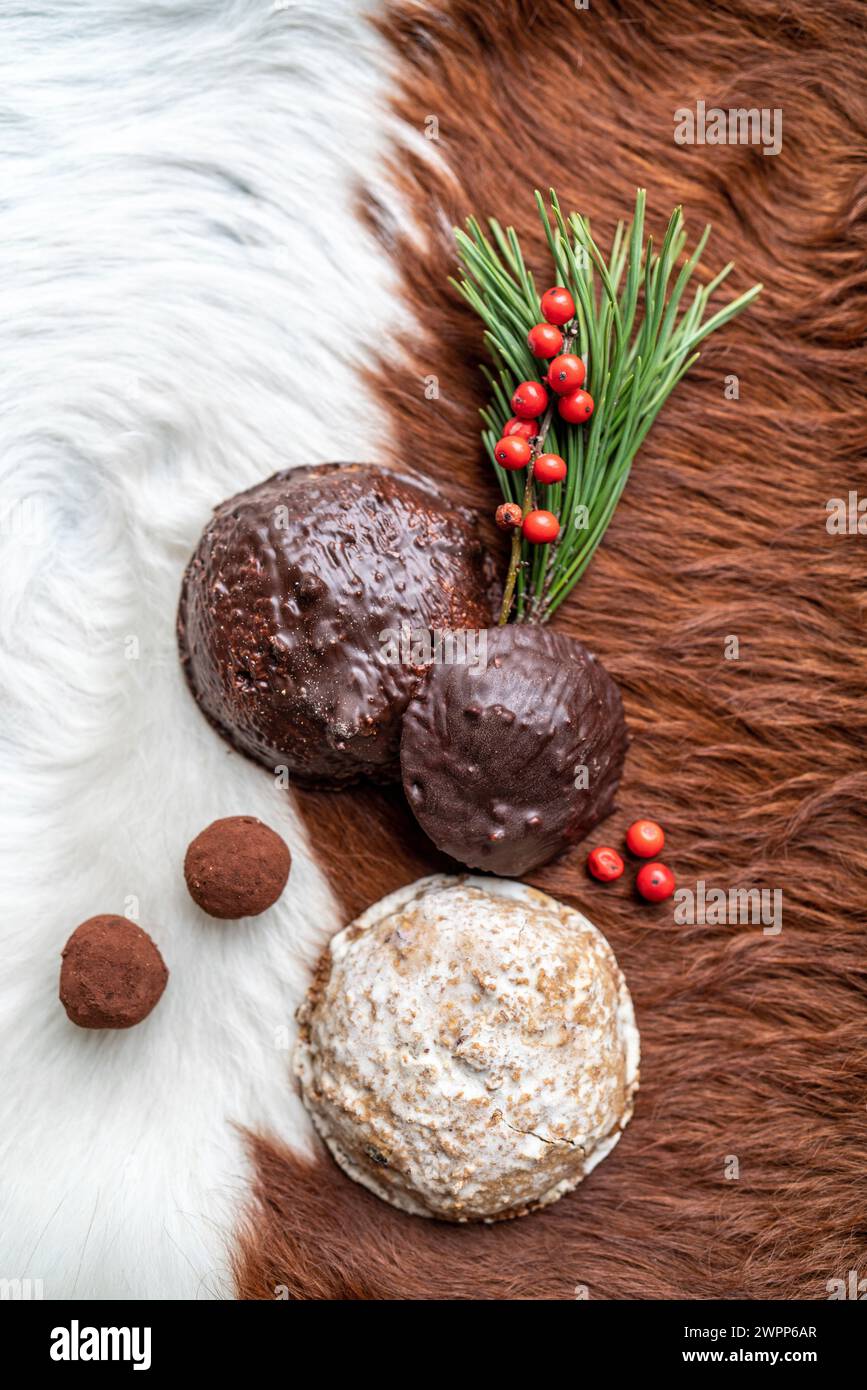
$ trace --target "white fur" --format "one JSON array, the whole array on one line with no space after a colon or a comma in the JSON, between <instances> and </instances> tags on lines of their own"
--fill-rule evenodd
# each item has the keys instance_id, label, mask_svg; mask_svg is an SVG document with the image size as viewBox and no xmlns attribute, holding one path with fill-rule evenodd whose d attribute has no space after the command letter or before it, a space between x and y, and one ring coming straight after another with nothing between
<instances>
[{"instance_id":1,"label":"white fur","mask_svg":"<svg viewBox=\"0 0 867 1390\"><path fill-rule=\"evenodd\" d=\"M0 1277L43 1279L45 1297L231 1297L227 1252L249 1180L237 1124L265 1128L303 1144L309 1129L290 1083L291 1021L321 943L342 923L287 794L265 772L230 752L198 713L182 681L175 650L175 610L181 572L214 503L291 463L377 456L378 419L356 371L396 313L388 260L367 238L352 209L356 177L377 178L377 156L388 133L380 110L383 57L360 0L75 0L6 1L0 21L0 92L13 121L0 123L0 235L5 261L0 284L0 499L2 684L0 850L0 1046ZM128 1032L90 1033L73 1027L56 998L61 947L72 928L93 913L129 914L153 934L172 972L164 999L144 1024ZM295 858L287 894L266 917L235 925L210 921L188 899L180 871L187 841L217 815L255 813L285 834Z\"/></svg>"}]
</instances>

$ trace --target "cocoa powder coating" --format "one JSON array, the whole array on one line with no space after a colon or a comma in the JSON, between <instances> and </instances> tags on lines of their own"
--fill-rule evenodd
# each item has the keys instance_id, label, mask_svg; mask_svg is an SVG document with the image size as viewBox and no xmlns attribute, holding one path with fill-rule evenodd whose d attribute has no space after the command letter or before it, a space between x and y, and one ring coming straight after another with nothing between
<instances>
[{"instance_id":1,"label":"cocoa powder coating","mask_svg":"<svg viewBox=\"0 0 867 1390\"><path fill-rule=\"evenodd\" d=\"M132 1027L147 1017L162 996L169 973L159 950L150 936L136 924L124 917L108 914L93 917L80 924L69 938L62 952L59 995L70 1020L79 1027L91 1029L118 1029Z\"/></svg>"},{"instance_id":2,"label":"cocoa powder coating","mask_svg":"<svg viewBox=\"0 0 867 1390\"><path fill-rule=\"evenodd\" d=\"M253 816L235 816L216 820L198 835L187 848L184 864L184 874L188 889L195 902L211 916L226 920L258 915L273 905L281 895L288 879L291 863L289 848L279 834Z\"/></svg>"}]
</instances>

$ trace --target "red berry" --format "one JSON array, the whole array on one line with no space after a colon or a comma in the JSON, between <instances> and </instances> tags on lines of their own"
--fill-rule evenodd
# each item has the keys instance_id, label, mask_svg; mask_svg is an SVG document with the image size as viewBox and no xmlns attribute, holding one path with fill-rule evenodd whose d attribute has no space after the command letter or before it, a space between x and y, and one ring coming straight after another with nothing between
<instances>
[{"instance_id":1,"label":"red berry","mask_svg":"<svg viewBox=\"0 0 867 1390\"><path fill-rule=\"evenodd\" d=\"M582 423L589 419L593 412L594 402L588 392L582 389L577 389L569 394L561 397L558 403L558 409L562 418L573 424Z\"/></svg>"},{"instance_id":2,"label":"red berry","mask_svg":"<svg viewBox=\"0 0 867 1390\"><path fill-rule=\"evenodd\" d=\"M636 887L641 896L647 900L656 903L661 902L671 897L675 890L675 880L673 874L667 866L659 862L641 865L636 877Z\"/></svg>"},{"instance_id":3,"label":"red berry","mask_svg":"<svg viewBox=\"0 0 867 1390\"><path fill-rule=\"evenodd\" d=\"M560 529L558 520L550 511L542 510L533 510L528 513L523 522L522 533L526 540L535 544L544 544L549 543L557 538Z\"/></svg>"},{"instance_id":4,"label":"red berry","mask_svg":"<svg viewBox=\"0 0 867 1390\"><path fill-rule=\"evenodd\" d=\"M559 329L550 323L538 323L528 333L528 345L534 356L541 358L552 358L561 352L563 344L563 336Z\"/></svg>"},{"instance_id":5,"label":"red berry","mask_svg":"<svg viewBox=\"0 0 867 1390\"><path fill-rule=\"evenodd\" d=\"M664 832L657 822L647 819L639 819L630 825L626 833L626 844L631 853L642 858L652 858L661 853L665 842Z\"/></svg>"},{"instance_id":6,"label":"red berry","mask_svg":"<svg viewBox=\"0 0 867 1390\"><path fill-rule=\"evenodd\" d=\"M498 528L505 530L513 530L522 524L522 507L516 503L503 503L496 509L495 518Z\"/></svg>"},{"instance_id":7,"label":"red berry","mask_svg":"<svg viewBox=\"0 0 867 1390\"><path fill-rule=\"evenodd\" d=\"M548 393L540 383L535 381L524 381L518 385L511 399L511 405L515 415L524 420L535 419L543 413L548 403Z\"/></svg>"},{"instance_id":8,"label":"red berry","mask_svg":"<svg viewBox=\"0 0 867 1390\"><path fill-rule=\"evenodd\" d=\"M562 457L552 453L546 453L538 456L533 466L533 478L541 484L555 484L563 481L567 473L567 466Z\"/></svg>"},{"instance_id":9,"label":"red berry","mask_svg":"<svg viewBox=\"0 0 867 1390\"><path fill-rule=\"evenodd\" d=\"M560 286L556 286L547 290L541 298L540 305L543 317L551 324L562 325L570 321L575 315L575 306L573 298L566 288Z\"/></svg>"},{"instance_id":10,"label":"red berry","mask_svg":"<svg viewBox=\"0 0 867 1390\"><path fill-rule=\"evenodd\" d=\"M519 419L517 416L513 416L506 423L502 432L503 437L508 437L514 435L528 439L533 438L538 430L535 421Z\"/></svg>"},{"instance_id":11,"label":"red berry","mask_svg":"<svg viewBox=\"0 0 867 1390\"><path fill-rule=\"evenodd\" d=\"M594 877L605 882L612 881L620 877L624 871L624 862L616 850L610 847L597 847L590 852L587 862L587 868Z\"/></svg>"},{"instance_id":12,"label":"red berry","mask_svg":"<svg viewBox=\"0 0 867 1390\"><path fill-rule=\"evenodd\" d=\"M531 457L531 447L527 440L516 435L501 438L495 446L494 453L497 463L507 469L519 469L525 467Z\"/></svg>"},{"instance_id":13,"label":"red berry","mask_svg":"<svg viewBox=\"0 0 867 1390\"><path fill-rule=\"evenodd\" d=\"M569 353L559 355L550 363L547 380L552 389L559 395L566 395L573 392L583 385L586 373L585 364L579 356Z\"/></svg>"}]
</instances>

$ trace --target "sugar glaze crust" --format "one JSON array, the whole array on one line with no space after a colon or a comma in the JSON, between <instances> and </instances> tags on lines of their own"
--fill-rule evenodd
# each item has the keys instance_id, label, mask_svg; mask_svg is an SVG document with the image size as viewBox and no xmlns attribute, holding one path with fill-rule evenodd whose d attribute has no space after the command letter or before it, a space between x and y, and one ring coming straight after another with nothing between
<instances>
[{"instance_id":1,"label":"sugar glaze crust","mask_svg":"<svg viewBox=\"0 0 867 1390\"><path fill-rule=\"evenodd\" d=\"M639 1078L639 1038L626 981L604 936L582 915L524 884L484 878L435 876L420 880L377 903L331 941L299 1016L301 1030L294 1066L311 1119L340 1167L378 1196L409 1213L460 1222L498 1220L523 1215L568 1193L614 1147L631 1115Z\"/></svg>"}]
</instances>

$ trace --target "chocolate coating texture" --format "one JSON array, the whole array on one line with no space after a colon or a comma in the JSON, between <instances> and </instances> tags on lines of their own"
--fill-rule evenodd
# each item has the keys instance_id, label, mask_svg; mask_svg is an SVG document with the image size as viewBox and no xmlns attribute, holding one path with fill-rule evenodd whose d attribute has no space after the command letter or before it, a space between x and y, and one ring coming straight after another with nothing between
<instances>
[{"instance_id":1,"label":"chocolate coating texture","mask_svg":"<svg viewBox=\"0 0 867 1390\"><path fill-rule=\"evenodd\" d=\"M415 817L437 847L465 865L507 876L520 875L550 860L579 840L611 812L627 746L627 735L619 690L604 668L580 642L546 627L513 625L487 631L487 667L455 664L432 666L408 707L403 724L401 759L404 788Z\"/></svg>"},{"instance_id":2,"label":"chocolate coating texture","mask_svg":"<svg viewBox=\"0 0 867 1390\"><path fill-rule=\"evenodd\" d=\"M485 627L491 616L492 565L482 549L472 512L452 505L427 484L362 464L325 464L287 470L220 505L206 529L184 575L178 620L179 647L189 683L204 713L238 749L271 767L286 766L295 779L316 786L346 786L365 776L388 782L399 777L400 720L425 664L389 659L389 632Z\"/></svg>"},{"instance_id":3,"label":"chocolate coating texture","mask_svg":"<svg viewBox=\"0 0 867 1390\"><path fill-rule=\"evenodd\" d=\"M91 1029L119 1029L134 1026L149 1014L161 997L168 979L168 971L157 947L149 935L135 923L121 916L101 915L87 920L78 926L69 938L62 952L59 996L71 1021L81 1027Z\"/></svg>"}]
</instances>

